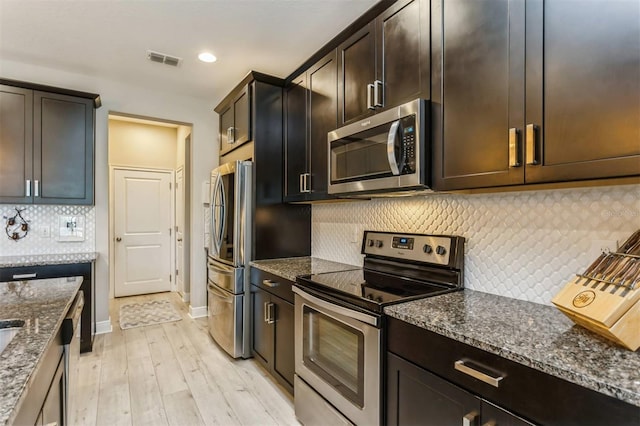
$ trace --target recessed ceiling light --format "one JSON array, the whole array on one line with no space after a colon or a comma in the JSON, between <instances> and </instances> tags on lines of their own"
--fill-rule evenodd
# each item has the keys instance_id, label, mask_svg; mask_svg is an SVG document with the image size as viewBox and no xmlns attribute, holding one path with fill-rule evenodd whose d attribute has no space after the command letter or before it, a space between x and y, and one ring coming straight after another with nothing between
<instances>
[{"instance_id":1,"label":"recessed ceiling light","mask_svg":"<svg viewBox=\"0 0 640 426\"><path fill-rule=\"evenodd\" d=\"M203 62L212 63L216 61L218 59L214 55L208 52L203 52L198 55L199 60L200 60Z\"/></svg>"}]
</instances>

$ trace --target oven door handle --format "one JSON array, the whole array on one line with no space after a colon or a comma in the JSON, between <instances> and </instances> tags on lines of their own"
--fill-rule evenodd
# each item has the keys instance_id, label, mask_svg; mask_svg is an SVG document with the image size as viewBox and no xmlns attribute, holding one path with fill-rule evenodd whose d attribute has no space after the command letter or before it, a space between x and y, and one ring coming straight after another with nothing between
<instances>
[{"instance_id":1,"label":"oven door handle","mask_svg":"<svg viewBox=\"0 0 640 426\"><path fill-rule=\"evenodd\" d=\"M346 317L366 323L375 327L379 327L379 318L365 313L346 308L324 300L312 295L297 287L293 286L292 288L293 292L297 294L302 298L309 302L314 304L323 309Z\"/></svg>"},{"instance_id":2,"label":"oven door handle","mask_svg":"<svg viewBox=\"0 0 640 426\"><path fill-rule=\"evenodd\" d=\"M400 120L395 120L392 124L389 131L387 139L387 152L388 160L391 171L393 175L400 175L400 170L398 160L395 153L396 139L400 123Z\"/></svg>"}]
</instances>

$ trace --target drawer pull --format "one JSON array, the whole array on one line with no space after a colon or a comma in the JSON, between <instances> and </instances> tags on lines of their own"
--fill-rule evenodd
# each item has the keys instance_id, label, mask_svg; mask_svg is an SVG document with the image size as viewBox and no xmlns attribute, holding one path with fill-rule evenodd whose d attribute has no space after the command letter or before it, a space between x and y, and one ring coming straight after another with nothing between
<instances>
[{"instance_id":1,"label":"drawer pull","mask_svg":"<svg viewBox=\"0 0 640 426\"><path fill-rule=\"evenodd\" d=\"M37 273L28 273L26 274L15 274L11 277L15 280L18 279L26 279L35 278L37 277Z\"/></svg>"},{"instance_id":2,"label":"drawer pull","mask_svg":"<svg viewBox=\"0 0 640 426\"><path fill-rule=\"evenodd\" d=\"M263 285L264 285L271 288L276 287L280 284L279 283L275 281L267 279L265 279L262 281Z\"/></svg>"},{"instance_id":3,"label":"drawer pull","mask_svg":"<svg viewBox=\"0 0 640 426\"><path fill-rule=\"evenodd\" d=\"M500 382L505 376L493 377L486 374L470 367L462 360L457 360L459 361L455 361L454 366L455 370L457 370L468 375L484 382L498 388Z\"/></svg>"}]
</instances>

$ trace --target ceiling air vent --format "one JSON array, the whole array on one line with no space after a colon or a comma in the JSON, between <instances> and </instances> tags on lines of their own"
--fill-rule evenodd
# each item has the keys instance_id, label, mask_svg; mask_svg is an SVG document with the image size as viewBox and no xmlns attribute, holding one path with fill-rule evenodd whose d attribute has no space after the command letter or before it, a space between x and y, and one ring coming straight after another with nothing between
<instances>
[{"instance_id":1,"label":"ceiling air vent","mask_svg":"<svg viewBox=\"0 0 640 426\"><path fill-rule=\"evenodd\" d=\"M179 66L182 61L182 58L175 57L158 52L147 50L147 57L150 61L155 62L162 63L167 65L176 67Z\"/></svg>"}]
</instances>

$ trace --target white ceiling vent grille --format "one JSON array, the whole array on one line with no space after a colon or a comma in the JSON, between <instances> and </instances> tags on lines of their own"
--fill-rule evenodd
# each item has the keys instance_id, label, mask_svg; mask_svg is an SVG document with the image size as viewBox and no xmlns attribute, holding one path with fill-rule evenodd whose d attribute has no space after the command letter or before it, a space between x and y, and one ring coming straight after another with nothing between
<instances>
[{"instance_id":1,"label":"white ceiling vent grille","mask_svg":"<svg viewBox=\"0 0 640 426\"><path fill-rule=\"evenodd\" d=\"M153 62L162 63L167 65L176 67L179 66L182 61L182 58L172 56L158 52L147 50L147 59Z\"/></svg>"}]
</instances>

